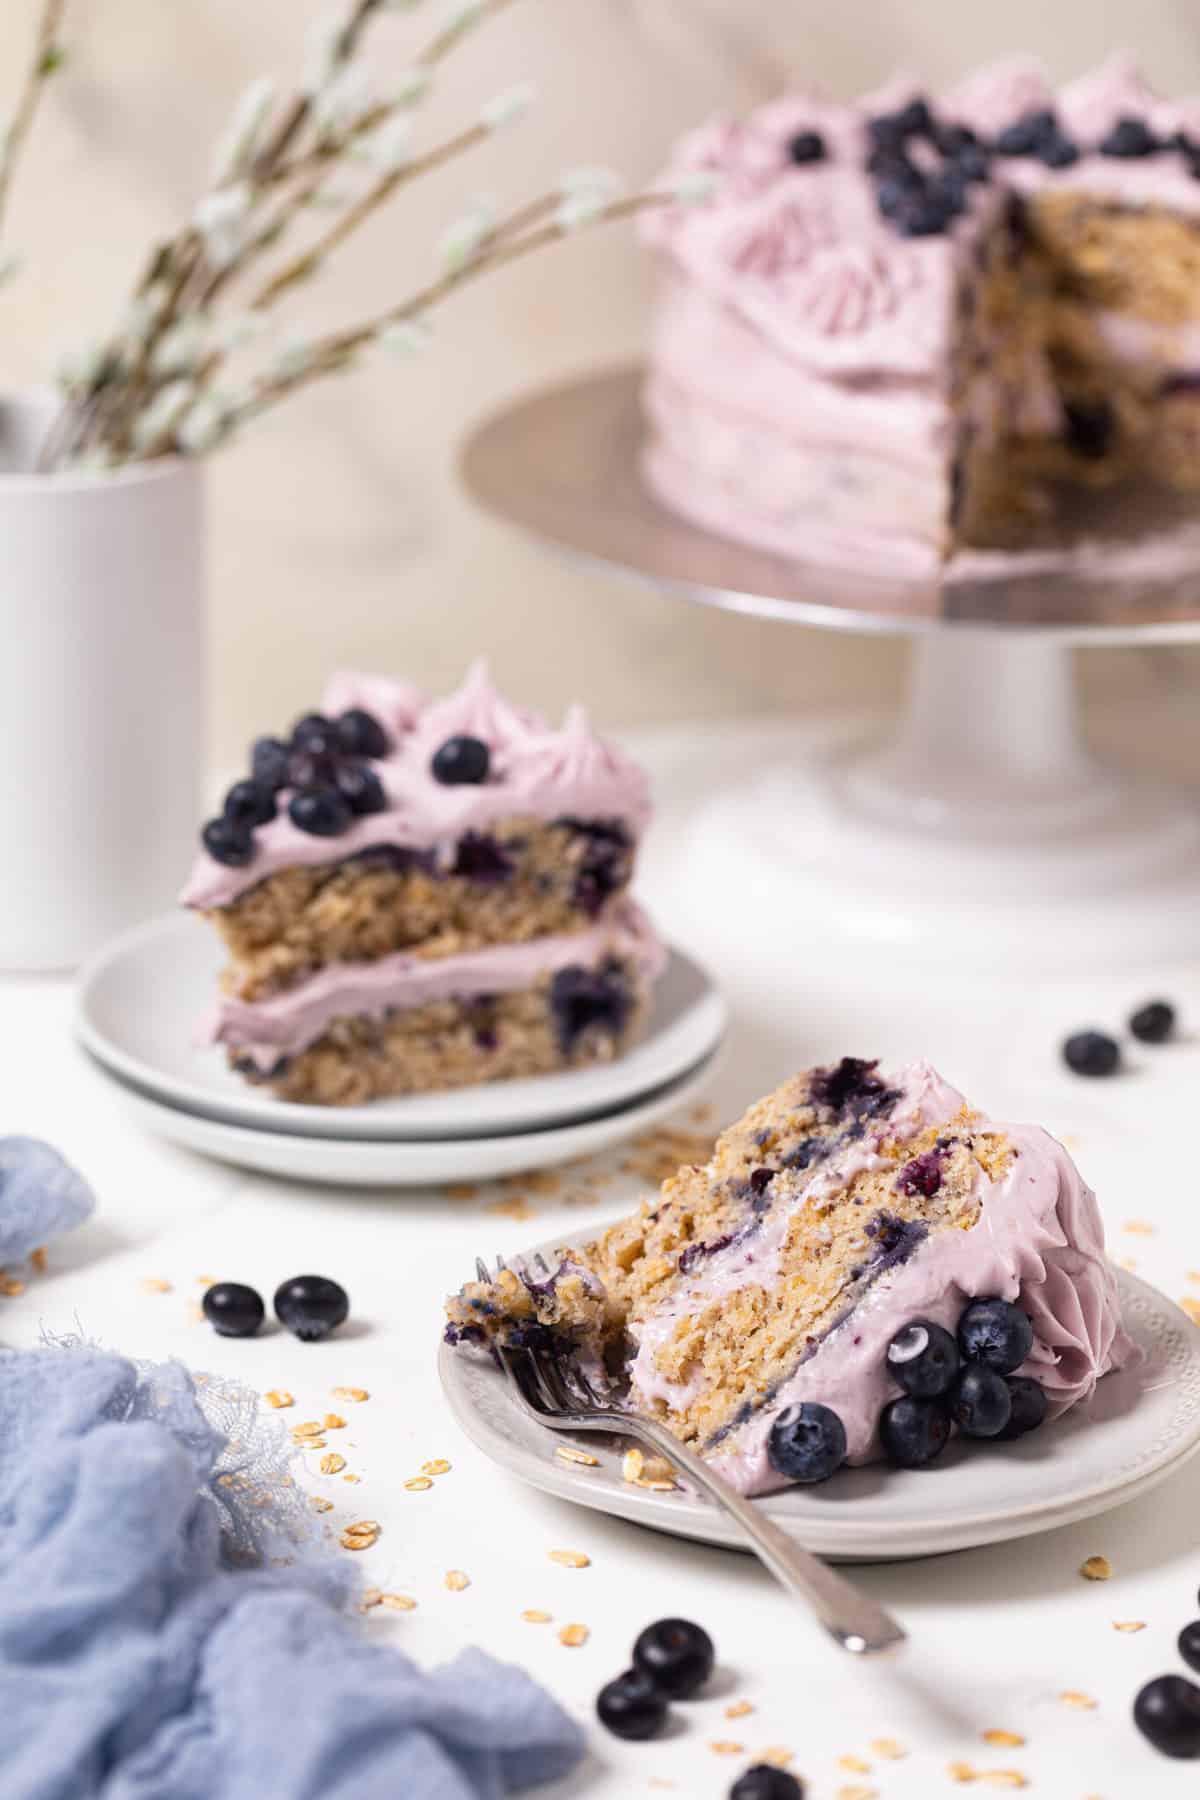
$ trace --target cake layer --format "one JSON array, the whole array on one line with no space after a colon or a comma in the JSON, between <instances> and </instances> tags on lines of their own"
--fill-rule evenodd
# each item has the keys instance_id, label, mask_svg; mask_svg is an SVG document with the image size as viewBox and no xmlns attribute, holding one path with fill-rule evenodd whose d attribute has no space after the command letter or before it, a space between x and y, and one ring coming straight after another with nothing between
<instances>
[{"instance_id":1,"label":"cake layer","mask_svg":"<svg viewBox=\"0 0 1200 1800\"><path fill-rule=\"evenodd\" d=\"M1129 1356L1095 1201L1060 1145L1034 1127L992 1125L924 1064L886 1079L873 1064L848 1059L787 1082L722 1136L707 1167L683 1169L636 1215L584 1247L564 1249L556 1275L531 1284L509 1269L490 1286L470 1284L448 1304L450 1340L538 1342L612 1373L629 1370L629 1405L652 1413L713 1461L746 1493L786 1484L769 1457L770 1433L781 1412L811 1400L838 1413L851 1463L878 1456L880 1412L899 1392L885 1360L889 1340L916 1317L955 1326L970 1296L1017 1302L1033 1323L1033 1346L1020 1372L1040 1384L1054 1413L1088 1396L1100 1376Z\"/></svg>"},{"instance_id":2,"label":"cake layer","mask_svg":"<svg viewBox=\"0 0 1200 1800\"><path fill-rule=\"evenodd\" d=\"M284 992L253 1002L225 994L220 1000L206 1036L209 1041L235 1047L247 1058L268 1068L283 1055L296 1055L323 1036L336 1021L353 1017L378 1020L396 1012L413 1011L446 999L469 1001L522 991L572 968L593 969L614 958L636 970L641 987L648 988L661 971L666 955L645 914L630 900L616 900L585 930L517 943L495 945L441 958L424 958L401 952L368 962L332 964Z\"/></svg>"}]
</instances>

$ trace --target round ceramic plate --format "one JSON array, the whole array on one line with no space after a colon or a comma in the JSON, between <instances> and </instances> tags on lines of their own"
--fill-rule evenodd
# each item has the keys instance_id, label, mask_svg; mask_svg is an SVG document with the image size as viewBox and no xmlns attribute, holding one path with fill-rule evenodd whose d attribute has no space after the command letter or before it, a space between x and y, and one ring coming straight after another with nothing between
<instances>
[{"instance_id":1,"label":"round ceramic plate","mask_svg":"<svg viewBox=\"0 0 1200 1800\"><path fill-rule=\"evenodd\" d=\"M152 921L108 945L82 972L77 1001L76 1029L87 1050L110 1071L161 1102L227 1124L303 1136L384 1140L489 1138L538 1131L620 1110L676 1081L714 1051L726 1028L726 1003L703 969L682 953L672 950L641 1038L623 1058L594 1068L333 1109L285 1102L248 1085L227 1066L223 1049L196 1046L197 1029L213 1009L224 954L213 932L183 913Z\"/></svg>"},{"instance_id":2,"label":"round ceramic plate","mask_svg":"<svg viewBox=\"0 0 1200 1800\"><path fill-rule=\"evenodd\" d=\"M715 1057L710 1055L686 1075L623 1109L590 1120L539 1131L457 1139L393 1139L319 1138L226 1124L180 1106L170 1105L93 1059L129 1113L148 1130L186 1148L235 1165L294 1180L352 1187L422 1187L464 1180L482 1181L554 1166L600 1152L650 1128L701 1094L711 1078Z\"/></svg>"},{"instance_id":3,"label":"round ceramic plate","mask_svg":"<svg viewBox=\"0 0 1200 1800\"><path fill-rule=\"evenodd\" d=\"M934 1469L905 1472L881 1464L843 1472L819 1488L793 1488L760 1501L770 1516L806 1547L836 1561L910 1558L1017 1538L1088 1518L1142 1494L1183 1466L1200 1448L1200 1331L1161 1293L1126 1272L1118 1272L1126 1325L1145 1354L1139 1367L1107 1376L1090 1402L1020 1442L998 1445L954 1441ZM493 1460L531 1485L563 1498L667 1532L734 1548L746 1548L736 1529L712 1503L683 1491L656 1493L624 1482L620 1458L629 1440L552 1433L526 1418L490 1358L442 1345L438 1369L451 1410L468 1437ZM555 1456L556 1444L575 1443L601 1459L597 1468L575 1466Z\"/></svg>"}]
</instances>

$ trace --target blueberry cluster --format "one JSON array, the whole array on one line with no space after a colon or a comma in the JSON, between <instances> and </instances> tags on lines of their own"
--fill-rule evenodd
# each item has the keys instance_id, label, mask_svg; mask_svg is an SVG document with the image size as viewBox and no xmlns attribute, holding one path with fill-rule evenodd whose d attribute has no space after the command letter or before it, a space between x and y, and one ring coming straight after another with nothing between
<instances>
[{"instance_id":1,"label":"blueberry cluster","mask_svg":"<svg viewBox=\"0 0 1200 1800\"><path fill-rule=\"evenodd\" d=\"M276 1290L273 1303L278 1321L303 1342L319 1341L343 1323L350 1313L347 1292L335 1281L318 1275L303 1275L286 1280ZM254 1288L235 1282L219 1282L207 1287L202 1304L203 1313L219 1336L244 1338L256 1335L266 1316L263 1300Z\"/></svg>"},{"instance_id":2,"label":"blueberry cluster","mask_svg":"<svg viewBox=\"0 0 1200 1800\"><path fill-rule=\"evenodd\" d=\"M1104 1077L1114 1074L1121 1066L1121 1052L1118 1040L1106 1033L1093 1028L1073 1033L1062 1045L1063 1060L1074 1073L1090 1077ZM1158 999L1147 1002L1132 1013L1127 1022L1129 1033L1141 1043L1159 1045L1170 1039L1175 1034L1177 1019L1176 1010L1170 1002Z\"/></svg>"},{"instance_id":3,"label":"blueberry cluster","mask_svg":"<svg viewBox=\"0 0 1200 1800\"><path fill-rule=\"evenodd\" d=\"M1134 1706L1134 1721L1150 1743L1163 1754L1180 1759L1200 1759L1200 1686L1182 1675L1164 1675L1150 1681L1138 1693ZM1177 1641L1180 1657L1193 1671L1200 1671L1200 1622L1200 1618L1184 1626Z\"/></svg>"},{"instance_id":4,"label":"blueberry cluster","mask_svg":"<svg viewBox=\"0 0 1200 1800\"><path fill-rule=\"evenodd\" d=\"M644 1628L634 1643L630 1668L601 1688L595 1707L601 1722L616 1735L631 1741L653 1738L665 1723L669 1700L685 1700L693 1697L710 1678L716 1657L712 1640L703 1628L684 1619L662 1619Z\"/></svg>"},{"instance_id":5,"label":"blueberry cluster","mask_svg":"<svg viewBox=\"0 0 1200 1800\"><path fill-rule=\"evenodd\" d=\"M887 1349L887 1371L903 1392L884 1408L880 1421L881 1443L890 1460L906 1468L922 1467L936 1458L944 1448L955 1424L965 1437L1013 1439L1039 1427L1045 1418L1047 1402L1039 1383L1014 1374L1033 1349L1033 1328L1025 1312L999 1297L971 1300L960 1318L956 1336L931 1320L915 1319L893 1338Z\"/></svg>"},{"instance_id":6,"label":"blueberry cluster","mask_svg":"<svg viewBox=\"0 0 1200 1800\"><path fill-rule=\"evenodd\" d=\"M867 121L871 147L866 164L875 181L877 209L907 238L942 234L966 209L971 185L988 180L991 162L987 147L968 126L937 121L925 99L917 98L897 112L878 115Z\"/></svg>"},{"instance_id":7,"label":"blueberry cluster","mask_svg":"<svg viewBox=\"0 0 1200 1800\"><path fill-rule=\"evenodd\" d=\"M235 782L226 795L221 814L203 827L202 841L209 854L220 863L235 867L248 865L254 857L254 830L277 817L280 791L291 789L287 813L297 828L313 835L331 837L346 831L354 817L383 811L387 800L379 777L367 762L387 755L390 741L376 718L364 709L353 708L334 718L314 712L298 720L287 740L271 736L260 737L252 746L250 778Z\"/></svg>"}]
</instances>

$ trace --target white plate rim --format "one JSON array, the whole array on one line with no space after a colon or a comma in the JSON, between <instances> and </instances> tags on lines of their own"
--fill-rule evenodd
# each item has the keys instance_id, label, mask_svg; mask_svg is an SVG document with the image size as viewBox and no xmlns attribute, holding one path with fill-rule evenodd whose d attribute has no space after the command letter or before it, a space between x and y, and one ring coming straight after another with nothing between
<instances>
[{"instance_id":1,"label":"white plate rim","mask_svg":"<svg viewBox=\"0 0 1200 1800\"><path fill-rule=\"evenodd\" d=\"M1016 1507L987 1508L974 1505L957 1516L942 1509L934 1517L903 1516L891 1521L853 1519L848 1510L846 1519L805 1521L797 1509L796 1490L760 1500L769 1517L810 1548L832 1558L880 1560L953 1551L1026 1536L1094 1516L1145 1493L1189 1462L1200 1450L1200 1330L1163 1292L1125 1270L1116 1270L1124 1300L1149 1310L1159 1324L1177 1333L1188 1354L1181 1388L1191 1402L1188 1429L1181 1440L1165 1432L1131 1473L1127 1462L1120 1463L1104 1478L1089 1480L1087 1487ZM451 1412L469 1439L490 1459L511 1474L556 1497L671 1534L745 1550L739 1533L716 1508L697 1496L661 1495L634 1487L588 1485L590 1471L576 1469L554 1456L554 1443L571 1439L547 1437L544 1455L514 1444L473 1399L463 1351L441 1344L438 1359L439 1375ZM494 1392L511 1418L517 1412L497 1373ZM525 1252L528 1256L556 1248L562 1237ZM579 1435L578 1442L597 1449L595 1440ZM920 1479L939 1480L939 1471L930 1471ZM602 1222L589 1229L589 1235L605 1230Z\"/></svg>"},{"instance_id":2,"label":"white plate rim","mask_svg":"<svg viewBox=\"0 0 1200 1800\"><path fill-rule=\"evenodd\" d=\"M689 1071L721 1043L728 1025L728 1002L708 971L692 955L671 946L664 982L674 970L696 979L700 990L681 1015L641 1036L620 1059L593 1068L342 1108L286 1103L248 1088L223 1093L168 1073L123 1047L94 1016L97 989L124 963L132 963L160 938L191 937L199 925L185 913L160 915L118 936L95 953L80 971L75 991L74 1030L89 1054L113 1074L169 1106L182 1107L230 1126L265 1129L281 1135L389 1141L458 1141L465 1137L493 1138L574 1123L624 1108L629 1102L648 1097ZM422 1126L420 1109L432 1106L445 1115L444 1123Z\"/></svg>"}]
</instances>

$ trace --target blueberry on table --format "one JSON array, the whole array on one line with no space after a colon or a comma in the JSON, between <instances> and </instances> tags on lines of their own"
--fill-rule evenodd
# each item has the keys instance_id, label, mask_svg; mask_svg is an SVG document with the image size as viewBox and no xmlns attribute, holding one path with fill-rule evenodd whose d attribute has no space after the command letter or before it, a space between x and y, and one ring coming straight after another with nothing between
<instances>
[{"instance_id":1,"label":"blueberry on table","mask_svg":"<svg viewBox=\"0 0 1200 1800\"><path fill-rule=\"evenodd\" d=\"M971 1301L960 1317L958 1328L958 1343L963 1357L969 1361L979 1362L1000 1375L1013 1374L1028 1357L1033 1347L1034 1337L1032 1323L1020 1307L1000 1298L983 1298Z\"/></svg>"},{"instance_id":2,"label":"blueberry on table","mask_svg":"<svg viewBox=\"0 0 1200 1800\"><path fill-rule=\"evenodd\" d=\"M287 784L288 770L289 746L276 737L264 736L256 740L251 750L251 769L254 780L275 791Z\"/></svg>"},{"instance_id":3,"label":"blueberry on table","mask_svg":"<svg viewBox=\"0 0 1200 1800\"><path fill-rule=\"evenodd\" d=\"M711 1675L715 1659L715 1650L712 1640L703 1628L687 1620L673 1618L656 1621L639 1634L633 1649L634 1670L653 1683L660 1692L675 1700L685 1700L695 1695Z\"/></svg>"},{"instance_id":4,"label":"blueberry on table","mask_svg":"<svg viewBox=\"0 0 1200 1800\"><path fill-rule=\"evenodd\" d=\"M444 785L478 785L486 781L490 767L490 752L483 740L467 735L456 735L446 740L435 753L430 767L435 780Z\"/></svg>"},{"instance_id":5,"label":"blueberry on table","mask_svg":"<svg viewBox=\"0 0 1200 1800\"><path fill-rule=\"evenodd\" d=\"M254 779L237 781L227 792L223 805L224 816L237 824L252 827L266 824L276 817L277 811L274 790L269 786Z\"/></svg>"},{"instance_id":6,"label":"blueberry on table","mask_svg":"<svg viewBox=\"0 0 1200 1800\"><path fill-rule=\"evenodd\" d=\"M814 1484L828 1480L844 1461L847 1451L847 1439L842 1420L833 1410L819 1403L805 1402L788 1406L779 1413L772 1426L768 1442L768 1457L773 1468L789 1480L801 1484Z\"/></svg>"},{"instance_id":7,"label":"blueberry on table","mask_svg":"<svg viewBox=\"0 0 1200 1800\"><path fill-rule=\"evenodd\" d=\"M351 708L341 714L334 723L334 732L338 746L349 755L378 759L386 756L390 747L389 739L375 716L362 708Z\"/></svg>"},{"instance_id":8,"label":"blueberry on table","mask_svg":"<svg viewBox=\"0 0 1200 1800\"><path fill-rule=\"evenodd\" d=\"M1200 1618L1185 1626L1179 1635L1178 1648L1182 1658L1192 1670L1200 1671Z\"/></svg>"},{"instance_id":9,"label":"blueberry on table","mask_svg":"<svg viewBox=\"0 0 1200 1800\"><path fill-rule=\"evenodd\" d=\"M289 816L297 828L311 835L330 837L341 834L349 827L352 815L349 805L337 790L331 787L307 786L294 793L289 803Z\"/></svg>"},{"instance_id":10,"label":"blueberry on table","mask_svg":"<svg viewBox=\"0 0 1200 1800\"><path fill-rule=\"evenodd\" d=\"M385 792L377 774L358 761L341 764L335 777L337 790L355 815L360 816L385 811L387 804Z\"/></svg>"},{"instance_id":11,"label":"blueberry on table","mask_svg":"<svg viewBox=\"0 0 1200 1800\"><path fill-rule=\"evenodd\" d=\"M233 867L244 866L252 860L255 852L253 837L250 828L222 816L205 823L201 833L202 843L210 856L223 865Z\"/></svg>"},{"instance_id":12,"label":"blueberry on table","mask_svg":"<svg viewBox=\"0 0 1200 1800\"><path fill-rule=\"evenodd\" d=\"M240 1338L254 1336L263 1323L265 1312L263 1300L256 1290L244 1284L233 1282L218 1282L207 1288L202 1301L202 1312L219 1335Z\"/></svg>"},{"instance_id":13,"label":"blueberry on table","mask_svg":"<svg viewBox=\"0 0 1200 1800\"><path fill-rule=\"evenodd\" d=\"M880 1438L885 1453L893 1463L905 1468L920 1468L933 1461L944 1449L950 1434L950 1417L943 1403L929 1399L919 1399L907 1395L885 1406L880 1418Z\"/></svg>"},{"instance_id":14,"label":"blueberry on table","mask_svg":"<svg viewBox=\"0 0 1200 1800\"><path fill-rule=\"evenodd\" d=\"M971 1363L963 1373L951 1401L951 1415L965 1436L985 1439L999 1436L1011 1421L1012 1401L1008 1385L1002 1376L983 1364Z\"/></svg>"},{"instance_id":15,"label":"blueberry on table","mask_svg":"<svg viewBox=\"0 0 1200 1800\"><path fill-rule=\"evenodd\" d=\"M1120 1051L1117 1042L1106 1034L1093 1029L1074 1034L1065 1041L1062 1052L1064 1060L1074 1073L1091 1077L1105 1077L1115 1073L1120 1061Z\"/></svg>"},{"instance_id":16,"label":"blueberry on table","mask_svg":"<svg viewBox=\"0 0 1200 1800\"><path fill-rule=\"evenodd\" d=\"M278 1287L274 1296L274 1310L281 1323L302 1341L313 1342L323 1338L343 1323L348 1316L349 1302L346 1292L336 1281L316 1275L304 1275L288 1279Z\"/></svg>"},{"instance_id":17,"label":"blueberry on table","mask_svg":"<svg viewBox=\"0 0 1200 1800\"><path fill-rule=\"evenodd\" d=\"M1175 1009L1168 1001L1156 1000L1147 1003L1136 1010L1131 1016L1128 1022L1130 1033L1139 1041L1157 1044L1163 1042L1173 1034L1176 1022Z\"/></svg>"},{"instance_id":18,"label":"blueberry on table","mask_svg":"<svg viewBox=\"0 0 1200 1800\"><path fill-rule=\"evenodd\" d=\"M605 1685L597 1696L596 1711L602 1724L617 1736L630 1741L642 1741L653 1737L661 1729L667 1714L667 1701L662 1691L641 1671L631 1668Z\"/></svg>"},{"instance_id":19,"label":"blueberry on table","mask_svg":"<svg viewBox=\"0 0 1200 1800\"><path fill-rule=\"evenodd\" d=\"M1166 1755L1183 1759L1200 1757L1200 1686L1181 1676L1167 1675L1151 1680L1139 1692L1134 1705L1134 1720L1139 1729L1153 1746Z\"/></svg>"},{"instance_id":20,"label":"blueberry on table","mask_svg":"<svg viewBox=\"0 0 1200 1800\"><path fill-rule=\"evenodd\" d=\"M957 1341L945 1328L929 1320L918 1319L911 1322L892 1339L887 1350L888 1372L907 1395L924 1399L938 1398L948 1392L958 1377L960 1362Z\"/></svg>"},{"instance_id":21,"label":"blueberry on table","mask_svg":"<svg viewBox=\"0 0 1200 1800\"><path fill-rule=\"evenodd\" d=\"M1038 1382L1026 1377L1013 1377L1008 1380L1008 1385L1011 1407L1009 1422L998 1435L1002 1440L1013 1440L1039 1428L1045 1419L1048 1406L1046 1394Z\"/></svg>"},{"instance_id":22,"label":"blueberry on table","mask_svg":"<svg viewBox=\"0 0 1200 1800\"><path fill-rule=\"evenodd\" d=\"M804 1800L804 1788L801 1782L789 1772L771 1764L756 1764L747 1769L735 1782L729 1792L729 1800Z\"/></svg>"}]
</instances>

